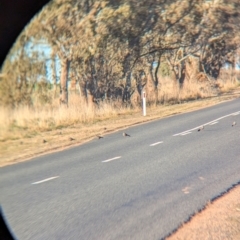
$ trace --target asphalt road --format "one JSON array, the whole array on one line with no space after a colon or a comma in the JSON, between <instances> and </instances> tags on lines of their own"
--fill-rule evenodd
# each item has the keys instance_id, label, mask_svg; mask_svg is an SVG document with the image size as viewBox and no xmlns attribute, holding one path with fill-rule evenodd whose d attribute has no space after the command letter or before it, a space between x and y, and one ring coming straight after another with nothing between
<instances>
[{"instance_id":1,"label":"asphalt road","mask_svg":"<svg viewBox=\"0 0 240 240\"><path fill-rule=\"evenodd\" d=\"M16 237L21 240L58 239L125 239L163 239L209 201L240 181L240 99L238 99L200 110L155 121L129 128L125 130L132 137L122 137L122 131L106 135L100 140L93 140L85 144L63 151L42 156L26 162L0 168L0 202L4 213ZM197 131L201 125L206 125L202 131ZM232 127L234 120L236 125Z\"/></svg>"}]
</instances>

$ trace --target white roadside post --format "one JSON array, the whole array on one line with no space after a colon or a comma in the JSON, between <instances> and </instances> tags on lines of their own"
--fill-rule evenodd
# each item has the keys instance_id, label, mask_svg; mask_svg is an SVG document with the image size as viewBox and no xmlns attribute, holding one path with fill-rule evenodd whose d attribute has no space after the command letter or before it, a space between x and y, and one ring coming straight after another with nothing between
<instances>
[{"instance_id":1,"label":"white roadside post","mask_svg":"<svg viewBox=\"0 0 240 240\"><path fill-rule=\"evenodd\" d=\"M143 116L146 116L146 93L144 89L142 91L143 107Z\"/></svg>"}]
</instances>

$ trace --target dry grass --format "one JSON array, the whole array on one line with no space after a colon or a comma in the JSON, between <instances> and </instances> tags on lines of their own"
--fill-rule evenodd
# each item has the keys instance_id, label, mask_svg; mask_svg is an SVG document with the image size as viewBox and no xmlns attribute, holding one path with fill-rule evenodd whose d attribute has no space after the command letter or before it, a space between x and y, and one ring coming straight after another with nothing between
<instances>
[{"instance_id":1,"label":"dry grass","mask_svg":"<svg viewBox=\"0 0 240 240\"><path fill-rule=\"evenodd\" d=\"M17 109L13 109L1 108L0 123L0 141L6 141L10 139L16 139L24 137L30 137L40 132L50 131L63 128L69 126L77 124L89 124L115 117L121 114L127 114L131 112L136 112L139 108L132 109L129 107L117 107L110 104L103 103L98 107L90 107L82 101L80 97L76 95L71 95L69 101L69 107L55 107L54 104L51 106L34 108L25 106L20 107Z\"/></svg>"},{"instance_id":2,"label":"dry grass","mask_svg":"<svg viewBox=\"0 0 240 240\"><path fill-rule=\"evenodd\" d=\"M140 110L139 106L129 107L118 106L108 103L103 103L97 107L88 106L77 94L70 94L69 101L69 107L59 107L56 100L51 103L53 104L45 104L44 107L39 104L35 100L35 108L24 106L14 109L1 108L0 123L0 142L17 139L33 137L40 132L50 131L78 124L90 124L123 115L139 112ZM161 103L168 104L175 104L183 101L187 101L210 96L210 94L205 95L195 84L186 83L183 89L179 90L179 88L170 78L164 78L162 81L162 87L159 92L159 98Z\"/></svg>"},{"instance_id":3,"label":"dry grass","mask_svg":"<svg viewBox=\"0 0 240 240\"><path fill-rule=\"evenodd\" d=\"M225 93L236 88L236 87L240 86L240 71L235 70L231 72L232 71L226 70L222 70L218 79L216 80L208 80L205 76L205 79L201 81L197 79L193 78L191 80L185 81L183 88L179 88L178 84L169 77L160 78L161 86L159 89L159 93L158 94L160 103L165 104L172 104L195 100L205 98L216 96L219 94Z\"/></svg>"},{"instance_id":4,"label":"dry grass","mask_svg":"<svg viewBox=\"0 0 240 240\"><path fill-rule=\"evenodd\" d=\"M219 89L220 91L218 92L223 93L228 92L230 90L235 89L238 84L236 83L238 82L230 82L224 83L220 81L219 81L215 84L219 85Z\"/></svg>"},{"instance_id":5,"label":"dry grass","mask_svg":"<svg viewBox=\"0 0 240 240\"><path fill-rule=\"evenodd\" d=\"M234 71L234 73L230 74L231 73L227 72L222 71L220 76L216 82L216 86L221 94L235 88L240 85L240 72L238 71Z\"/></svg>"},{"instance_id":6,"label":"dry grass","mask_svg":"<svg viewBox=\"0 0 240 240\"><path fill-rule=\"evenodd\" d=\"M93 138L98 134L104 134L121 129L131 125L148 121L155 119L189 111L212 105L224 100L237 97L239 93L235 95L217 96L213 98L202 99L213 95L211 88L200 84L186 83L183 89L179 90L177 85L170 79L166 78L161 80L162 87L159 93L159 98L163 104L155 106L150 104L147 109L147 116L143 118L141 107L137 106L131 107L123 107L117 104L113 105L104 103L97 107L91 107L86 105L77 94L70 94L69 103L69 108L63 107L59 108L57 101L47 104L43 107L36 103L34 108L23 106L13 110L1 108L0 121L0 166L20 161L44 153L48 151L59 150L72 145L77 145ZM69 137L75 138L75 141L69 141ZM188 101L198 99L198 101ZM42 142L45 138L45 143Z\"/></svg>"},{"instance_id":7,"label":"dry grass","mask_svg":"<svg viewBox=\"0 0 240 240\"><path fill-rule=\"evenodd\" d=\"M160 102L164 104L171 104L180 103L185 101L189 101L204 98L211 97L216 95L216 89L212 88L210 84L207 82L201 83L194 81L187 81L185 82L183 87L179 88L178 84L168 77L166 77L161 79L161 83L162 87L160 89L159 87L159 92L158 94Z\"/></svg>"},{"instance_id":8,"label":"dry grass","mask_svg":"<svg viewBox=\"0 0 240 240\"><path fill-rule=\"evenodd\" d=\"M94 123L126 114L135 113L140 111L140 106L128 107L119 106L108 103L103 103L97 107L88 106L77 94L70 94L69 107L58 107L56 100L51 103L53 104L46 104L42 106L35 101L35 108L31 107L23 106L13 110L5 108L1 108L0 123L0 142L6 141L11 139L15 139L31 137L41 132L50 131L78 124L89 124ZM159 89L158 97L161 104L168 105L199 99L216 96L216 88L214 88L208 83L198 83L189 81L185 82L184 87L180 90L178 85L170 78L161 78L161 86ZM221 93L227 91L236 87L238 81L226 81L221 79L216 82L216 86L219 88Z\"/></svg>"}]
</instances>

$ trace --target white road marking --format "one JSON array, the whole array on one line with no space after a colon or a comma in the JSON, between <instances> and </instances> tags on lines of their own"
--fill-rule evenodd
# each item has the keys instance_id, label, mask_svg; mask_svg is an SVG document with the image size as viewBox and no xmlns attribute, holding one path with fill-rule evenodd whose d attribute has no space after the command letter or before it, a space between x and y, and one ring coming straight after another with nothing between
<instances>
[{"instance_id":1,"label":"white road marking","mask_svg":"<svg viewBox=\"0 0 240 240\"><path fill-rule=\"evenodd\" d=\"M235 116L240 114L239 112L232 114L232 116Z\"/></svg>"},{"instance_id":2,"label":"white road marking","mask_svg":"<svg viewBox=\"0 0 240 240\"><path fill-rule=\"evenodd\" d=\"M216 119L204 124L201 124L201 125L191 129L185 131L180 133L175 134L172 136L176 136L184 134L184 133L196 130L203 126L209 125L222 119L227 117L232 116L236 114L236 115L240 114L240 111L237 112L233 113L232 113L221 117Z\"/></svg>"},{"instance_id":3,"label":"white road marking","mask_svg":"<svg viewBox=\"0 0 240 240\"><path fill-rule=\"evenodd\" d=\"M191 132L188 132L181 134L182 136L193 133Z\"/></svg>"},{"instance_id":4,"label":"white road marking","mask_svg":"<svg viewBox=\"0 0 240 240\"><path fill-rule=\"evenodd\" d=\"M54 176L56 177L51 177L37 182L31 183L34 184L38 184L52 180L57 178L60 176Z\"/></svg>"},{"instance_id":5,"label":"white road marking","mask_svg":"<svg viewBox=\"0 0 240 240\"><path fill-rule=\"evenodd\" d=\"M103 163L108 162L121 158L121 156L117 156L119 157L115 157L107 160L102 161Z\"/></svg>"},{"instance_id":6,"label":"white road marking","mask_svg":"<svg viewBox=\"0 0 240 240\"><path fill-rule=\"evenodd\" d=\"M214 125L218 123L219 122L214 122L210 124L208 125Z\"/></svg>"},{"instance_id":7,"label":"white road marking","mask_svg":"<svg viewBox=\"0 0 240 240\"><path fill-rule=\"evenodd\" d=\"M155 146L164 142L162 141L158 142L148 145L151 146Z\"/></svg>"}]
</instances>

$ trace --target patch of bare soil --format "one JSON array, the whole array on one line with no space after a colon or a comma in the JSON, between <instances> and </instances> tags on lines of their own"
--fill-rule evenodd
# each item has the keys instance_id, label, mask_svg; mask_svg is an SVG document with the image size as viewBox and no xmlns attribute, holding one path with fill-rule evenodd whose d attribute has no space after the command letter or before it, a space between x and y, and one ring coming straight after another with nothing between
<instances>
[{"instance_id":1,"label":"patch of bare soil","mask_svg":"<svg viewBox=\"0 0 240 240\"><path fill-rule=\"evenodd\" d=\"M197 214L188 222L181 227L173 234L166 240L239 240L240 238L240 185L237 185L231 190L227 193L206 206L204 210Z\"/></svg>"}]
</instances>

